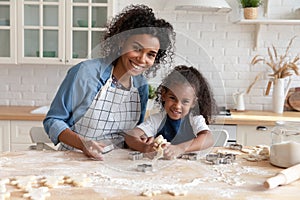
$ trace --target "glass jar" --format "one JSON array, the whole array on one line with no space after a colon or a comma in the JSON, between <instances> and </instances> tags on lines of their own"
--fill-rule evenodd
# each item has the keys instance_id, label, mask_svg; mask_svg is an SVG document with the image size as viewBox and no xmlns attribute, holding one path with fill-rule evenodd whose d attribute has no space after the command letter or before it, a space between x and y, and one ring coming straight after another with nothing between
<instances>
[{"instance_id":1,"label":"glass jar","mask_svg":"<svg viewBox=\"0 0 300 200\"><path fill-rule=\"evenodd\" d=\"M277 121L276 124L271 133L272 135L272 144L270 150L270 163L276 166L286 168L300 163L300 122L281 121Z\"/></svg>"}]
</instances>

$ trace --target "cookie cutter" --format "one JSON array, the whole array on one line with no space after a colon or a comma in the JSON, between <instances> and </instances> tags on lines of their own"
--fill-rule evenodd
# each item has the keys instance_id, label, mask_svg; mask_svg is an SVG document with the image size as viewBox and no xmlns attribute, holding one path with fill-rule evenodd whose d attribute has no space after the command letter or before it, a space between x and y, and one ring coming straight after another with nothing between
<instances>
[{"instance_id":1,"label":"cookie cutter","mask_svg":"<svg viewBox=\"0 0 300 200\"><path fill-rule=\"evenodd\" d=\"M238 150L242 150L243 146L240 144L230 144L229 147L231 149Z\"/></svg>"},{"instance_id":2,"label":"cookie cutter","mask_svg":"<svg viewBox=\"0 0 300 200\"><path fill-rule=\"evenodd\" d=\"M108 145L103 148L101 153L104 154L105 154L113 150L114 149L114 145L113 144L109 144L111 145Z\"/></svg>"},{"instance_id":3,"label":"cookie cutter","mask_svg":"<svg viewBox=\"0 0 300 200\"><path fill-rule=\"evenodd\" d=\"M152 171L152 164L139 164L137 167L137 171L142 172L148 172Z\"/></svg>"},{"instance_id":4,"label":"cookie cutter","mask_svg":"<svg viewBox=\"0 0 300 200\"><path fill-rule=\"evenodd\" d=\"M212 154L207 154L206 157L206 161L212 164L218 165L219 164L229 164L234 163L232 162L236 159L236 155L231 153L225 153L227 154L219 153L210 153Z\"/></svg>"},{"instance_id":5,"label":"cookie cutter","mask_svg":"<svg viewBox=\"0 0 300 200\"><path fill-rule=\"evenodd\" d=\"M129 152L129 159L134 161L135 160L139 160L143 159L143 153L142 153L138 151L132 151L134 152Z\"/></svg>"},{"instance_id":6,"label":"cookie cutter","mask_svg":"<svg viewBox=\"0 0 300 200\"><path fill-rule=\"evenodd\" d=\"M180 156L180 158L184 159L193 160L199 160L200 159L200 155L197 153L189 152L191 153L185 153Z\"/></svg>"}]
</instances>

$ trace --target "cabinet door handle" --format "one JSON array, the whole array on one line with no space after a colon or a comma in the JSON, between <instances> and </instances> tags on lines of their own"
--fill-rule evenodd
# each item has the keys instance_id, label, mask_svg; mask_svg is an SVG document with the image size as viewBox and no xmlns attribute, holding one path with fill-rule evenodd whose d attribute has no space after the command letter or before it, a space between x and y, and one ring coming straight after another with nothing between
<instances>
[{"instance_id":1,"label":"cabinet door handle","mask_svg":"<svg viewBox=\"0 0 300 200\"><path fill-rule=\"evenodd\" d=\"M261 131L267 131L269 129L265 126L258 126L257 125L256 130Z\"/></svg>"}]
</instances>

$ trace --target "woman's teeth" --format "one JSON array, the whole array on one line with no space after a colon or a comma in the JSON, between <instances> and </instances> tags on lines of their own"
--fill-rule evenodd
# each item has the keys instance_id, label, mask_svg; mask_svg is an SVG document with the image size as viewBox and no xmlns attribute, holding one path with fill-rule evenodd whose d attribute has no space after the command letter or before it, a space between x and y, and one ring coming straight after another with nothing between
<instances>
[{"instance_id":1,"label":"woman's teeth","mask_svg":"<svg viewBox=\"0 0 300 200\"><path fill-rule=\"evenodd\" d=\"M132 65L135 69L140 70L144 67L142 66L137 66L139 65L132 64Z\"/></svg>"}]
</instances>

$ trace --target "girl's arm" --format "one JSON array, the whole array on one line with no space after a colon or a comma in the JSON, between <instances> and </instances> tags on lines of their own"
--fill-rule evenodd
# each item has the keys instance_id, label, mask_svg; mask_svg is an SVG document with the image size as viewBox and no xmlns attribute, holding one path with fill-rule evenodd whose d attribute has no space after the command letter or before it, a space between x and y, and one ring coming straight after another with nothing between
<instances>
[{"instance_id":1,"label":"girl's arm","mask_svg":"<svg viewBox=\"0 0 300 200\"><path fill-rule=\"evenodd\" d=\"M125 141L126 143L131 149L139 151L144 153L154 151L153 146L154 137L147 137L145 133L141 129L137 128L135 128L131 130L126 132L125 137Z\"/></svg>"}]
</instances>

